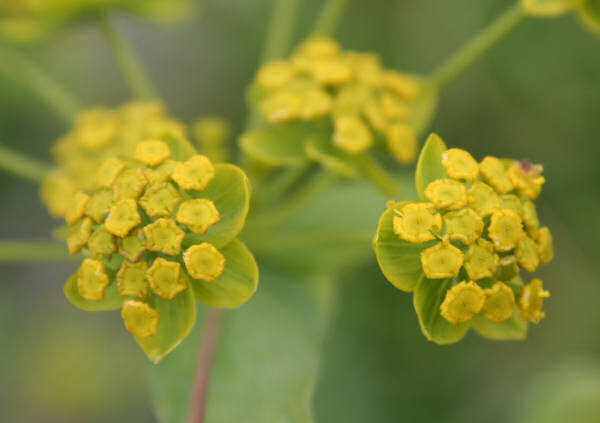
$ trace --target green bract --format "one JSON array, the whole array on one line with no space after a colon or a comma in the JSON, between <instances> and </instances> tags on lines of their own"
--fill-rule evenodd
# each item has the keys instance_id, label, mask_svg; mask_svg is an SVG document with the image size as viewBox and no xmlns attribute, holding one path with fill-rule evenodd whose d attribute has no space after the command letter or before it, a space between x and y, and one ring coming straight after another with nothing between
<instances>
[{"instance_id":1,"label":"green bract","mask_svg":"<svg viewBox=\"0 0 600 423\"><path fill-rule=\"evenodd\" d=\"M422 149L416 168L416 186L420 201L388 202L388 208L381 217L374 242L378 263L386 278L398 289L414 293L414 306L423 334L430 340L439 344L454 343L463 338L470 327L483 336L493 339L521 339L526 336L527 322L537 323L544 317L541 301L549 295L538 278L524 286L520 276L521 269L530 272L553 259L552 237L549 228L540 226L534 203L545 181L540 166L523 161L503 160L488 156L478 164L465 150L449 149L437 135L432 134Z\"/></svg>"},{"instance_id":2,"label":"green bract","mask_svg":"<svg viewBox=\"0 0 600 423\"><path fill-rule=\"evenodd\" d=\"M125 325L152 361L158 362L189 334L195 320L195 299L213 307L237 307L249 300L256 290L258 281L257 265L250 251L236 238L243 228L248 211L250 195L249 181L241 169L229 164L213 164L205 156L199 155L185 139L167 134L138 143L131 160L107 159L101 164L95 180L95 189L77 193L66 212L70 233L67 240L71 254L82 252L87 257L76 274L70 277L65 287L65 294L71 303L84 310L97 311L121 309Z\"/></svg>"}]
</instances>

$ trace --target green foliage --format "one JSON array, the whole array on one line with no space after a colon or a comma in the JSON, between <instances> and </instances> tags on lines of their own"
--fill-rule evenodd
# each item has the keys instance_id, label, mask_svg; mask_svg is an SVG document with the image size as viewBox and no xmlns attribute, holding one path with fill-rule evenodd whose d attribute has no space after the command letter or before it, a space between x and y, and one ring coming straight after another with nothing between
<instances>
[{"instance_id":1,"label":"green foliage","mask_svg":"<svg viewBox=\"0 0 600 423\"><path fill-rule=\"evenodd\" d=\"M275 125L253 130L243 135L240 140L240 146L247 155L265 164L273 166L278 166L297 165L306 161L305 143L310 135L310 128L302 124L287 124L283 125Z\"/></svg>"},{"instance_id":2,"label":"green foliage","mask_svg":"<svg viewBox=\"0 0 600 423\"><path fill-rule=\"evenodd\" d=\"M446 177L446 171L441 162L442 154L446 151L447 147L441 138L436 134L432 133L428 138L422 149L417 162L415 174L415 181L418 194L421 199L425 199L424 195L424 191L428 184L437 179L444 178Z\"/></svg>"}]
</instances>

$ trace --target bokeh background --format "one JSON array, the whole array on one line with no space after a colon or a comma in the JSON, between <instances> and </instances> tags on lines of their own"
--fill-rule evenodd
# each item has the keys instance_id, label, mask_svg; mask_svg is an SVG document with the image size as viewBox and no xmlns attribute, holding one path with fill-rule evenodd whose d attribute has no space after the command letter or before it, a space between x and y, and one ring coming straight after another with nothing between
<instances>
[{"instance_id":1,"label":"bokeh background","mask_svg":"<svg viewBox=\"0 0 600 423\"><path fill-rule=\"evenodd\" d=\"M472 333L457 345L442 347L430 343L421 335L409 295L397 291L381 275L373 257L342 274L342 296L325 349L322 373L314 400L318 422L565 422L600 422L600 199L600 39L585 30L571 15L557 19L527 20L444 92L432 128L451 145L470 149L478 159L486 154L527 159L542 163L548 182L539 201L540 218L553 229L557 259L539 272L553 296L546 304L547 319L532 328L526 342L489 342ZM118 313L82 313L67 303L62 294L62 283L75 268L75 264L0 265L0 421L18 423L154 422L146 382L146 359L122 327ZM162 28L121 15L117 23L138 51L174 116L189 121L203 114L219 114L230 120L237 133L243 126L245 116L244 89L256 69L271 2L266 0L202 0L197 14L182 24ZM350 0L336 36L345 48L379 52L386 66L426 74L514 1L510 0ZM95 27L79 25L38 46L27 48L27 54L88 104L117 105L129 96L107 47ZM48 148L66 129L36 96L0 76L0 141L42 159L48 159ZM39 204L37 186L0 172L0 238L5 239L48 239L55 223ZM304 0L297 17L296 40L307 34L320 1Z\"/></svg>"}]
</instances>

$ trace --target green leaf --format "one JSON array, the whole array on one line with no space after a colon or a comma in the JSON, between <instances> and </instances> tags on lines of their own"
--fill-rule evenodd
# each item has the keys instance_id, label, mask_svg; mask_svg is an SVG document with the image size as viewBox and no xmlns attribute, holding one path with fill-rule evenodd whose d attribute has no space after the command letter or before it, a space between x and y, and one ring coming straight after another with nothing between
<instances>
[{"instance_id":1,"label":"green leaf","mask_svg":"<svg viewBox=\"0 0 600 423\"><path fill-rule=\"evenodd\" d=\"M553 17L567 12L576 6L581 0L521 0L524 12L533 16L544 17Z\"/></svg>"},{"instance_id":2,"label":"green leaf","mask_svg":"<svg viewBox=\"0 0 600 423\"><path fill-rule=\"evenodd\" d=\"M469 326L467 323L453 324L447 321L440 313L440 306L444 299L447 291L452 285L452 279L428 279L423 277L417 285L414 294L413 301L414 307L418 317L420 326L423 333L427 339L438 344L443 345L454 343L460 341L467 333Z\"/></svg>"},{"instance_id":3,"label":"green leaf","mask_svg":"<svg viewBox=\"0 0 600 423\"><path fill-rule=\"evenodd\" d=\"M104 299L100 301L93 301L82 298L79 293L77 283L77 273L74 273L67 281L64 287L64 294L71 304L85 311L107 311L119 309L127 298L122 297L118 294L117 285L115 281L111 277L111 283L106 289Z\"/></svg>"},{"instance_id":4,"label":"green leaf","mask_svg":"<svg viewBox=\"0 0 600 423\"><path fill-rule=\"evenodd\" d=\"M305 146L310 134L314 129L297 124L286 124L267 127L250 131L241 136L240 143L241 147L247 155L268 165L276 166L297 165L307 161Z\"/></svg>"},{"instance_id":5,"label":"green leaf","mask_svg":"<svg viewBox=\"0 0 600 423\"><path fill-rule=\"evenodd\" d=\"M414 130L418 134L422 134L428 127L433 117L437 107L438 97L438 91L432 87L426 86L418 100L412 105L412 113L408 123Z\"/></svg>"},{"instance_id":6,"label":"green leaf","mask_svg":"<svg viewBox=\"0 0 600 423\"><path fill-rule=\"evenodd\" d=\"M591 30L600 35L600 0L582 0L579 4L577 8L579 15L584 24Z\"/></svg>"},{"instance_id":7,"label":"green leaf","mask_svg":"<svg viewBox=\"0 0 600 423\"><path fill-rule=\"evenodd\" d=\"M179 161L184 161L197 154L198 154L196 150L190 142L183 138L177 136L171 133L166 133L161 136L161 140L167 143L171 151L171 159Z\"/></svg>"},{"instance_id":8,"label":"green leaf","mask_svg":"<svg viewBox=\"0 0 600 423\"><path fill-rule=\"evenodd\" d=\"M384 212L380 219L374 243L377 260L382 271L386 278L397 288L404 291L412 292L422 276L422 268L420 260L420 254L422 250L430 245L430 243L422 244L415 244L401 239L393 232L393 218L395 214L394 208L398 206L390 208Z\"/></svg>"},{"instance_id":9,"label":"green leaf","mask_svg":"<svg viewBox=\"0 0 600 423\"><path fill-rule=\"evenodd\" d=\"M188 284L188 289L180 293L172 300L167 300L157 295L151 295L147 302L160 313L160 317L156 333L152 337L146 338L142 338L136 337L136 341L147 355L154 363L158 363L170 352L179 345L180 342L188 336L194 325L196 317L196 305L192 286Z\"/></svg>"},{"instance_id":10,"label":"green leaf","mask_svg":"<svg viewBox=\"0 0 600 423\"><path fill-rule=\"evenodd\" d=\"M205 421L213 423L229 423L233 422L256 423L274 422L303 423L313 422L312 401L317 383L325 336L331 317L336 292L332 281L307 277L299 278L267 266L262 266L261 289L252 301L240 309L227 314L212 376Z\"/></svg>"},{"instance_id":11,"label":"green leaf","mask_svg":"<svg viewBox=\"0 0 600 423\"><path fill-rule=\"evenodd\" d=\"M318 162L324 167L335 174L343 177L355 179L359 177L360 171L354 157L334 147L332 143L325 137L313 137L308 142L306 146L307 155L312 159Z\"/></svg>"},{"instance_id":12,"label":"green leaf","mask_svg":"<svg viewBox=\"0 0 600 423\"><path fill-rule=\"evenodd\" d=\"M253 296L257 289L258 283L258 268L255 260L252 254L242 242L236 239L225 247L221 249L221 253L225 256L226 262L225 268L222 275L213 282L207 282L199 280L191 279L195 294L197 300L213 307L218 307L235 308L245 303Z\"/></svg>"},{"instance_id":13,"label":"green leaf","mask_svg":"<svg viewBox=\"0 0 600 423\"><path fill-rule=\"evenodd\" d=\"M522 340L526 338L527 334L527 324L520 316L519 310L515 306L512 316L506 321L502 323L495 323L484 317L479 315L474 317L470 322L471 326L483 337L494 340Z\"/></svg>"},{"instance_id":14,"label":"green leaf","mask_svg":"<svg viewBox=\"0 0 600 423\"><path fill-rule=\"evenodd\" d=\"M415 178L417 190L421 199L425 199L424 194L424 190L432 181L447 177L446 171L442 164L442 155L447 149L446 145L440 137L436 134L432 133L428 138L421 151L417 164Z\"/></svg>"},{"instance_id":15,"label":"green leaf","mask_svg":"<svg viewBox=\"0 0 600 423\"><path fill-rule=\"evenodd\" d=\"M245 173L239 167L229 164L217 164L215 177L203 191L194 191L191 195L195 198L206 198L213 201L221 216L221 220L209 228L205 234L201 235L189 233L183 243L184 247L204 242L208 242L219 248L231 242L243 229L249 209L250 195L250 183Z\"/></svg>"}]
</instances>

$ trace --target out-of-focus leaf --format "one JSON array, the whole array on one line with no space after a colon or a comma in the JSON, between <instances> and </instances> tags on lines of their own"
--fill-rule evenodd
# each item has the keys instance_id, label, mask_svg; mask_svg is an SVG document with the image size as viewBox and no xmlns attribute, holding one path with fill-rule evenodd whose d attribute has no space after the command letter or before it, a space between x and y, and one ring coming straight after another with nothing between
<instances>
[{"instance_id":1,"label":"out-of-focus leaf","mask_svg":"<svg viewBox=\"0 0 600 423\"><path fill-rule=\"evenodd\" d=\"M522 340L526 338L527 334L527 324L520 316L518 308L515 306L512 316L506 321L502 323L495 323L482 316L475 316L470 322L471 326L483 337L495 340Z\"/></svg>"},{"instance_id":2,"label":"out-of-focus leaf","mask_svg":"<svg viewBox=\"0 0 600 423\"><path fill-rule=\"evenodd\" d=\"M166 133L161 136L161 140L168 144L171 151L171 158L180 161L184 161L196 154L198 154L197 152L191 143L185 139L170 133Z\"/></svg>"},{"instance_id":3,"label":"out-of-focus leaf","mask_svg":"<svg viewBox=\"0 0 600 423\"><path fill-rule=\"evenodd\" d=\"M577 5L580 0L521 0L524 11L529 14L542 17L553 17L567 12Z\"/></svg>"},{"instance_id":4,"label":"out-of-focus leaf","mask_svg":"<svg viewBox=\"0 0 600 423\"><path fill-rule=\"evenodd\" d=\"M413 304L418 317L420 326L423 333L427 339L438 344L443 345L454 343L462 339L468 331L469 325L465 323L457 324L452 324L440 315L440 306L444 299L447 291L452 285L452 279L428 279L423 276L418 283L414 291Z\"/></svg>"},{"instance_id":5,"label":"out-of-focus leaf","mask_svg":"<svg viewBox=\"0 0 600 423\"><path fill-rule=\"evenodd\" d=\"M226 264L223 274L213 282L208 282L191 279L196 299L210 306L217 307L235 308L245 303L253 296L257 289L258 285L258 267L252 254L242 242L236 239L219 251L225 256Z\"/></svg>"},{"instance_id":6,"label":"out-of-focus leaf","mask_svg":"<svg viewBox=\"0 0 600 423\"><path fill-rule=\"evenodd\" d=\"M446 151L447 147L441 138L436 134L432 133L428 138L421 151L416 168L415 179L417 190L421 199L425 199L424 195L424 191L428 184L435 180L448 177L442 163L442 154Z\"/></svg>"},{"instance_id":7,"label":"out-of-focus leaf","mask_svg":"<svg viewBox=\"0 0 600 423\"><path fill-rule=\"evenodd\" d=\"M425 248L431 245L430 243L418 244L414 244L399 238L393 231L393 218L396 214L394 210L397 207L391 207L384 212L380 219L374 243L375 250L378 262L382 271L388 280L396 287L401 290L409 292L413 291L419 280L423 275L420 259L420 252Z\"/></svg>"},{"instance_id":8,"label":"out-of-focus leaf","mask_svg":"<svg viewBox=\"0 0 600 423\"><path fill-rule=\"evenodd\" d=\"M74 273L67 281L64 287L64 293L69 302L75 306L86 311L107 311L119 309L122 305L126 298L122 297L118 294L116 281L112 280L110 284L105 291L104 299L100 301L93 301L82 298L79 293L77 282L77 273Z\"/></svg>"},{"instance_id":9,"label":"out-of-focus leaf","mask_svg":"<svg viewBox=\"0 0 600 423\"><path fill-rule=\"evenodd\" d=\"M195 198L205 198L213 201L221 217L220 221L209 228L205 234L201 235L189 233L183 243L184 247L205 242L209 242L218 248L227 244L235 238L243 229L249 209L250 195L250 183L245 173L239 167L229 164L215 164L216 175L204 191L194 191L191 195Z\"/></svg>"},{"instance_id":10,"label":"out-of-focus leaf","mask_svg":"<svg viewBox=\"0 0 600 423\"><path fill-rule=\"evenodd\" d=\"M420 98L412 105L412 113L408 123L414 130L418 134L422 134L428 127L433 117L437 107L438 99L438 91L432 87L425 86Z\"/></svg>"},{"instance_id":11,"label":"out-of-focus leaf","mask_svg":"<svg viewBox=\"0 0 600 423\"><path fill-rule=\"evenodd\" d=\"M310 158L318 162L331 172L337 175L348 178L358 178L360 173L355 158L334 147L331 142L324 137L313 137L308 141L306 148L307 153Z\"/></svg>"},{"instance_id":12,"label":"out-of-focus leaf","mask_svg":"<svg viewBox=\"0 0 600 423\"><path fill-rule=\"evenodd\" d=\"M258 129L248 132L241 137L240 142L241 147L247 155L268 165L276 166L297 165L305 162L307 158L305 150L305 146L309 136L310 128L306 128L298 124L287 124Z\"/></svg>"},{"instance_id":13,"label":"out-of-focus leaf","mask_svg":"<svg viewBox=\"0 0 600 423\"><path fill-rule=\"evenodd\" d=\"M582 0L577 7L578 12L581 19L586 26L591 30L600 35L600 0Z\"/></svg>"},{"instance_id":14,"label":"out-of-focus leaf","mask_svg":"<svg viewBox=\"0 0 600 423\"><path fill-rule=\"evenodd\" d=\"M151 295L147 302L160 313L160 317L157 330L155 334L148 338L142 338L136 337L137 342L147 355L154 363L158 363L184 339L188 336L194 325L196 317L196 305L192 286L188 283L188 288L184 291L179 293L173 300L167 300L157 295Z\"/></svg>"}]
</instances>

